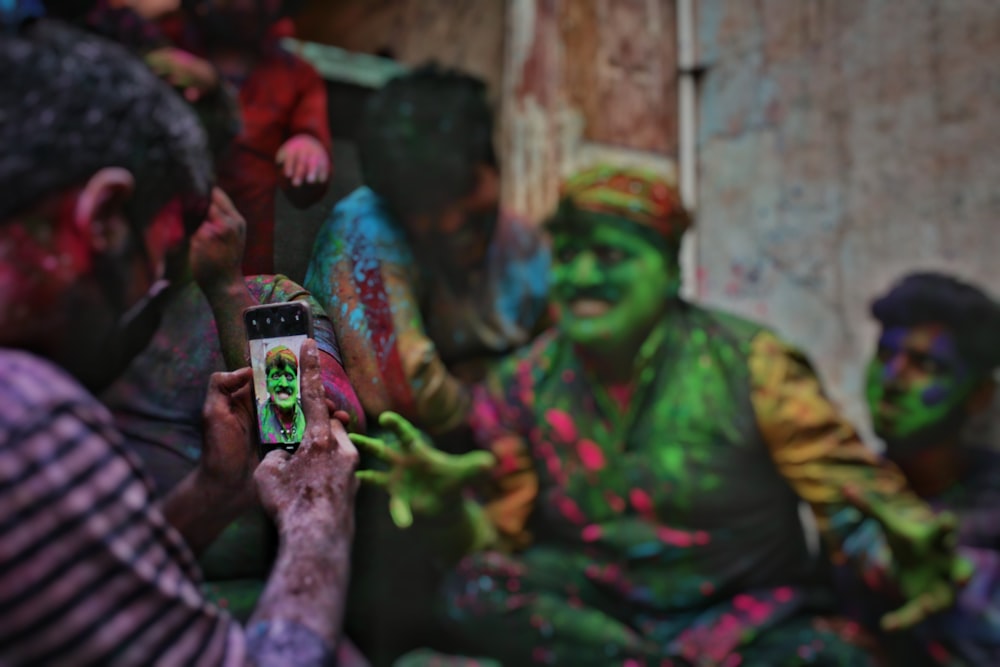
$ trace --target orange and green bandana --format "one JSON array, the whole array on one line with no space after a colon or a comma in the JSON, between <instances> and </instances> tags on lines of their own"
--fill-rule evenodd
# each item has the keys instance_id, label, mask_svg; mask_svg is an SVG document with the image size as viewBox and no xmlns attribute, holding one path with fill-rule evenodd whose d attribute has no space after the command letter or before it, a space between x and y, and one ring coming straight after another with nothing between
<instances>
[{"instance_id":1,"label":"orange and green bandana","mask_svg":"<svg viewBox=\"0 0 1000 667\"><path fill-rule=\"evenodd\" d=\"M691 218L683 207L677 189L656 172L645 168L599 165L577 173L563 184L559 208L550 224L573 210L609 215L626 219L653 230L669 240L676 241L691 225Z\"/></svg>"}]
</instances>

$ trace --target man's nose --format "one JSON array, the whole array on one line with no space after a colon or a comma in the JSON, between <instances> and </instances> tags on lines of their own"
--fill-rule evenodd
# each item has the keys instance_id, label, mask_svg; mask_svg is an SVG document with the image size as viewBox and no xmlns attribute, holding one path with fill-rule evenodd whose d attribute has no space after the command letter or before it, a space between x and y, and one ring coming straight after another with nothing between
<instances>
[{"instance_id":1,"label":"man's nose","mask_svg":"<svg viewBox=\"0 0 1000 667\"><path fill-rule=\"evenodd\" d=\"M600 284L602 279L598 268L598 264L593 253L589 252L582 252L576 259L573 264L571 274L574 283L578 286L592 286Z\"/></svg>"}]
</instances>

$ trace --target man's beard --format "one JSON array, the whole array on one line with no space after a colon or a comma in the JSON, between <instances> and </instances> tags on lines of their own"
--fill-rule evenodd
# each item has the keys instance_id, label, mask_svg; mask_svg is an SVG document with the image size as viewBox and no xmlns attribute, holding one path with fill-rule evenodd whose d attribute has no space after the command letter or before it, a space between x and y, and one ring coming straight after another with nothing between
<instances>
[{"instance_id":1,"label":"man's beard","mask_svg":"<svg viewBox=\"0 0 1000 667\"><path fill-rule=\"evenodd\" d=\"M427 235L418 245L420 254L426 265L433 268L433 272L443 277L447 284L459 291L469 284L470 275L482 270L486 266L490 247L494 239L498 221L498 210L492 209L481 213L471 214L466 218L464 226L476 231L476 242L472 251L475 256L470 257L469 244L457 244L450 234L435 231Z\"/></svg>"},{"instance_id":2,"label":"man's beard","mask_svg":"<svg viewBox=\"0 0 1000 667\"><path fill-rule=\"evenodd\" d=\"M958 403L941 419L920 429L913 433L900 437L882 436L886 447L886 456L895 461L903 461L927 449L943 443L955 440L960 436L966 420L965 403Z\"/></svg>"}]
</instances>

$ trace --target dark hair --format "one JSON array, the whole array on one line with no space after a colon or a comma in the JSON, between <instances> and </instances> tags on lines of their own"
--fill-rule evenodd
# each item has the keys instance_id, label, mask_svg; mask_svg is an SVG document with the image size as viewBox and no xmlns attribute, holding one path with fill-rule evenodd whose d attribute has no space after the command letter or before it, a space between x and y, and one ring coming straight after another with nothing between
<instances>
[{"instance_id":1,"label":"dark hair","mask_svg":"<svg viewBox=\"0 0 1000 667\"><path fill-rule=\"evenodd\" d=\"M0 222L56 193L81 184L104 167L122 167L135 177L135 189L127 211L133 225L145 226L166 203L177 197L187 200L206 198L210 192L212 167L204 133L192 109L166 84L159 80L144 64L119 45L47 18L24 26L17 35L0 40L0 176Z\"/></svg>"},{"instance_id":2,"label":"dark hair","mask_svg":"<svg viewBox=\"0 0 1000 667\"><path fill-rule=\"evenodd\" d=\"M989 373L1000 365L1000 305L980 289L948 275L932 272L919 272L907 275L894 285L888 293L874 300L871 306L871 314L885 327L906 327L924 324L939 324L948 328L954 336L960 352L967 361Z\"/></svg>"},{"instance_id":3,"label":"dark hair","mask_svg":"<svg viewBox=\"0 0 1000 667\"><path fill-rule=\"evenodd\" d=\"M366 105L359 141L359 154L364 181L397 216L436 213L444 206L469 194L476 186L476 167L483 164L495 167L497 163L493 145L493 114L486 97L486 86L481 80L454 70L445 70L430 64L391 80L370 98Z\"/></svg>"}]
</instances>

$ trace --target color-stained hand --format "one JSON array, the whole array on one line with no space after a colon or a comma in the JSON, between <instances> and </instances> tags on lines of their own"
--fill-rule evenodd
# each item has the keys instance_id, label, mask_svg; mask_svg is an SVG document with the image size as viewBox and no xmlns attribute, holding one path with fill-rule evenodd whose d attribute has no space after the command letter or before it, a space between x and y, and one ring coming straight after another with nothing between
<instances>
[{"instance_id":1,"label":"color-stained hand","mask_svg":"<svg viewBox=\"0 0 1000 667\"><path fill-rule=\"evenodd\" d=\"M360 480L384 488L390 495L390 514L397 527L406 528L413 524L413 513L431 516L439 513L451 502L458 502L455 495L463 485L490 470L496 465L496 458L488 452L480 451L459 455L450 455L435 448L426 435L398 414L384 411L379 418L379 425L388 431L389 438L377 439L355 434L349 436L356 446L390 465L389 471L364 470L356 473ZM398 438L398 443L390 442Z\"/></svg>"},{"instance_id":2,"label":"color-stained hand","mask_svg":"<svg viewBox=\"0 0 1000 667\"><path fill-rule=\"evenodd\" d=\"M290 180L293 187L299 187L305 184L325 183L330 176L330 157L320 141L311 135L305 134L298 134L288 139L279 149L276 155L276 163L285 165L283 171L286 178Z\"/></svg>"},{"instance_id":3,"label":"color-stained hand","mask_svg":"<svg viewBox=\"0 0 1000 667\"><path fill-rule=\"evenodd\" d=\"M873 494L865 494L850 486L843 490L845 499L867 517L874 519L881 526L893 556L893 574L904 601L903 606L882 616L881 625L885 631L903 630L918 624L937 612L943 611L955 604L956 590L969 580L972 574L972 563L956 553L956 520L950 513L941 513L929 519L923 512L909 516Z\"/></svg>"},{"instance_id":4,"label":"color-stained hand","mask_svg":"<svg viewBox=\"0 0 1000 667\"><path fill-rule=\"evenodd\" d=\"M241 508L251 507L256 501L253 475L258 463L255 435L251 388L253 379L251 368L246 368L233 372L212 373L203 412L204 422L203 450L198 469L202 479L209 484L223 491L225 496Z\"/></svg>"},{"instance_id":5,"label":"color-stained hand","mask_svg":"<svg viewBox=\"0 0 1000 667\"><path fill-rule=\"evenodd\" d=\"M210 294L216 289L232 283L233 281L242 282L241 264L245 245L246 231L246 222L229 197L220 188L213 188L212 201L207 218L192 238L189 253L189 258L193 276L205 293Z\"/></svg>"}]
</instances>

